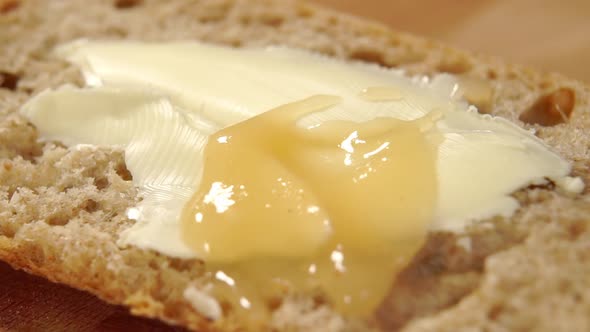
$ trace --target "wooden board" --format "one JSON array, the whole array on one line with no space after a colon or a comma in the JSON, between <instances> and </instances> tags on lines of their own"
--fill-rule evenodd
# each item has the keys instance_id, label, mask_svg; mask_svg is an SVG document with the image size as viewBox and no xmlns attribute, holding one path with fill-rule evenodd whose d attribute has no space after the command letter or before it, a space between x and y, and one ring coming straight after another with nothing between
<instances>
[{"instance_id":1,"label":"wooden board","mask_svg":"<svg viewBox=\"0 0 590 332\"><path fill-rule=\"evenodd\" d=\"M178 328L174 328L156 321L134 317L128 314L126 309L105 303L90 294L50 282L38 277L22 272L13 270L10 266L0 262L0 332L97 332L101 331L108 332L148 331L157 332L180 332L185 330Z\"/></svg>"},{"instance_id":2,"label":"wooden board","mask_svg":"<svg viewBox=\"0 0 590 332\"><path fill-rule=\"evenodd\" d=\"M458 46L490 54L503 56L512 61L526 63L547 70L560 71L573 77L590 81L590 8L590 1L584 0L559 1L555 0L412 0L315 0L315 2L379 20L395 28L436 38ZM103 303L93 296L16 271L0 262L0 330L11 331L91 332L104 331L181 331L157 322L133 317L127 314L125 309Z\"/></svg>"}]
</instances>

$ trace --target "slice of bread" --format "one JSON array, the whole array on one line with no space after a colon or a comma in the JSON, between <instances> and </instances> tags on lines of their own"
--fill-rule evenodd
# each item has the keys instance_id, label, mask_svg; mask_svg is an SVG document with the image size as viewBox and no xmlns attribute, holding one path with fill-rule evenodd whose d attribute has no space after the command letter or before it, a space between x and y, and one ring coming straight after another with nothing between
<instances>
[{"instance_id":1,"label":"slice of bread","mask_svg":"<svg viewBox=\"0 0 590 332\"><path fill-rule=\"evenodd\" d=\"M75 38L126 39L153 41L192 39L235 46L282 44L316 51L335 57L366 61L428 75L439 72L457 74L489 87L491 96L475 101L483 111L508 118L523 127L536 129L536 134L574 164L573 175L590 182L590 87L557 74L543 74L521 66L509 65L497 59L463 52L420 38L390 31L379 25L294 1L276 0L235 0L167 1L147 0L83 1L4 0L0 2L0 258L17 268L93 293L105 301L128 306L134 314L156 318L200 331L234 331L244 324L232 317L230 308L224 307L226 318L212 322L199 313L199 303L192 303L184 296L187 288L197 292L203 285L203 262L168 258L160 254L131 247L122 249L115 244L118 234L132 223L123 212L138 200L120 151L103 148L68 149L58 143L38 143L36 129L16 112L25 101L39 91L65 83L82 84L79 70L51 56L52 47ZM371 321L357 321L341 317L317 296L300 294L282 298L271 304L274 312L265 329L313 331L368 330L441 331L590 331L590 197L588 189L574 197L549 186L529 187L514 194L523 207L509 220L497 218L476 223L463 234L433 233L418 256L394 283L391 294Z\"/></svg>"}]
</instances>

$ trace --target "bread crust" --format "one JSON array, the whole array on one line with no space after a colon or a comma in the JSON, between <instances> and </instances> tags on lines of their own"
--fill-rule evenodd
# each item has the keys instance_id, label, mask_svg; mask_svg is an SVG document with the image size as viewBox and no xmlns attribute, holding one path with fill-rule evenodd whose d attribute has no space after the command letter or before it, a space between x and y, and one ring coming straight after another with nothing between
<instances>
[{"instance_id":1,"label":"bread crust","mask_svg":"<svg viewBox=\"0 0 590 332\"><path fill-rule=\"evenodd\" d=\"M388 29L380 25L299 2L278 0L128 1L55 1L27 0L0 14L0 73L11 74L11 84L0 87L0 258L14 267L92 293L110 303L126 305L134 314L152 317L200 331L235 331L244 324L227 313L225 320L210 321L199 314L182 295L186 286L201 287L207 282L202 262L168 258L154 252L116 246L117 235L132 222L125 217L124 211L138 199L125 168L122 151L104 148L67 149L56 142L40 143L35 129L15 111L32 95L44 89L66 83L81 84L78 70L51 56L52 46L78 38L153 40L193 39L235 46L286 45L320 52L334 57L372 62L385 66L401 68L414 75L444 72L481 79L493 89L488 111L531 129L574 165L573 173L589 184L590 151L590 87L557 74L543 73L521 66L507 64L498 59L457 50L441 44ZM349 330L458 331L472 329L494 331L590 331L590 200L587 189L580 196L572 196L548 186L525 189L514 194L523 207L508 221L498 217L475 224L462 234L432 233L425 247L394 284L391 293L370 323L342 318L325 305L315 303L310 295L298 294L282 300L266 329L334 331ZM576 100L568 121L548 127L520 122L519 117L540 99L560 89L573 90Z\"/></svg>"}]
</instances>

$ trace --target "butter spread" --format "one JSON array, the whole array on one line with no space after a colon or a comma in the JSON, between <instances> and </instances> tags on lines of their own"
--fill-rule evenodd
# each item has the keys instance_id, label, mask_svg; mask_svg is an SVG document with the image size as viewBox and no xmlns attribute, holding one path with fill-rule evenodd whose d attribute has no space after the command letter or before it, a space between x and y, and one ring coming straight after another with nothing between
<instances>
[{"instance_id":1,"label":"butter spread","mask_svg":"<svg viewBox=\"0 0 590 332\"><path fill-rule=\"evenodd\" d=\"M128 210L128 218L138 221L121 235L120 244L156 250L170 256L204 258L217 285L211 292L246 310L259 307L268 295L285 284L296 289L322 288L334 305L344 312L364 315L380 303L396 272L405 266L422 244L428 229L460 230L472 221L499 215L510 216L519 206L510 193L531 184L543 184L549 179L566 190L579 191L584 187L580 179L569 178L570 165L533 135L504 119L480 114L462 100L461 89L452 76L442 75L432 79L404 77L403 72L336 60L301 51L279 48L257 49L234 49L191 42L161 43L79 41L60 47L57 54L82 67L88 88L68 86L42 92L21 109L45 139L57 139L68 145L84 144L103 145L124 149L126 162L143 200ZM260 290L261 282L270 287Z\"/></svg>"}]
</instances>

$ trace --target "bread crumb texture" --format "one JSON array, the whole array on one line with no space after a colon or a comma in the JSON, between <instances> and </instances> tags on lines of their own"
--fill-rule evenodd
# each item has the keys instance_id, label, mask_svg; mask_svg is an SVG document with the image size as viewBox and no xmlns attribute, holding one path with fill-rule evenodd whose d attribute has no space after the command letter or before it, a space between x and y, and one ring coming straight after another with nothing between
<instances>
[{"instance_id":1,"label":"bread crumb texture","mask_svg":"<svg viewBox=\"0 0 590 332\"><path fill-rule=\"evenodd\" d=\"M488 112L505 117L535 131L537 135L574 163L574 174L589 184L590 150L589 86L556 74L543 74L525 67L506 64L495 58L466 53L426 40L392 31L375 24L294 1L272 0L235 0L167 1L145 0L89 1L0 0L0 258L13 266L92 293L109 302L126 305L134 314L157 318L198 331L235 331L243 325L223 302L219 305L224 318L214 321L204 317L185 297L185 289L205 290L208 281L201 261L172 259L150 251L116 246L117 235L131 224L123 212L138 200L121 151L104 148L66 148L58 142L38 142L36 129L15 111L30 97L41 90L65 83L81 84L79 71L51 55L52 47L75 38L144 40L149 41L198 40L236 46L280 44L317 51L334 57L373 62L385 66L401 68L412 74L452 73L483 80L493 88ZM587 189L575 197L546 186L528 188L514 194L523 206L511 220L496 218L475 224L462 234L434 233L412 263L393 284L390 295L370 322L340 318L318 294L289 294L269 304L275 314L260 330L303 331L590 331L590 200ZM542 106L554 100L564 104L563 98L546 97L564 89L572 92L566 116L543 125L519 120L524 112L555 111L560 105Z\"/></svg>"}]
</instances>

